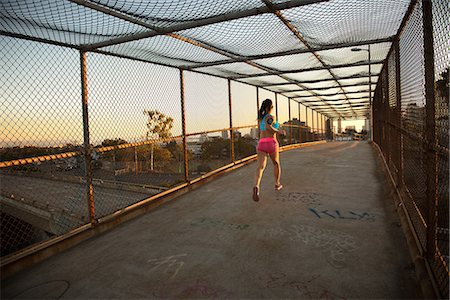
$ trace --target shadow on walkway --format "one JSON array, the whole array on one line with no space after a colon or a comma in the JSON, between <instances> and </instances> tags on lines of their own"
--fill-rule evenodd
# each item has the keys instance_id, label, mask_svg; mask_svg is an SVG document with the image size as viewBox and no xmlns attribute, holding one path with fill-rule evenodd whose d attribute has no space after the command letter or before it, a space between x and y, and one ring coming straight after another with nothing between
<instances>
[{"instance_id":1,"label":"shadow on walkway","mask_svg":"<svg viewBox=\"0 0 450 300\"><path fill-rule=\"evenodd\" d=\"M45 298L49 299L94 298L288 298L338 299L359 298L415 298L417 288L413 280L414 273L406 243L392 200L388 193L388 184L371 146L365 142L333 142L284 152L281 156L283 191L274 191L273 168L269 162L262 181L261 199L259 203L252 202L251 194L256 164L252 163L229 173L149 213L34 266L2 282L2 298Z\"/></svg>"}]
</instances>

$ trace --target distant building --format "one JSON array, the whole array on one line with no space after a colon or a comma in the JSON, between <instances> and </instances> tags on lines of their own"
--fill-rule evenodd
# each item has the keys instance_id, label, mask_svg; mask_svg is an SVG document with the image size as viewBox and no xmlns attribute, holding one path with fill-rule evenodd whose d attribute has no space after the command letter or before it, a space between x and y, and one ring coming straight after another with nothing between
<instances>
[{"instance_id":1,"label":"distant building","mask_svg":"<svg viewBox=\"0 0 450 300\"><path fill-rule=\"evenodd\" d=\"M200 157L202 152L201 149L202 145L200 143L192 142L188 142L187 145L188 151L192 153L196 158Z\"/></svg>"},{"instance_id":2,"label":"distant building","mask_svg":"<svg viewBox=\"0 0 450 300\"><path fill-rule=\"evenodd\" d=\"M286 127L282 128L286 130L286 140L291 140L291 133L292 135L292 141L296 143L302 141L306 141L307 139L307 132L309 132L310 128L305 126L305 122L300 121L296 118L292 119L294 120L287 121L282 124L285 125L291 125L291 126L284 126ZM293 125L294 127L290 127Z\"/></svg>"},{"instance_id":3,"label":"distant building","mask_svg":"<svg viewBox=\"0 0 450 300\"><path fill-rule=\"evenodd\" d=\"M208 137L206 133L204 133L200 135L199 141L200 143L204 143L204 142L208 141Z\"/></svg>"},{"instance_id":4,"label":"distant building","mask_svg":"<svg viewBox=\"0 0 450 300\"><path fill-rule=\"evenodd\" d=\"M250 133L251 138L256 139L260 138L259 137L259 132L257 128L251 128Z\"/></svg>"},{"instance_id":5,"label":"distant building","mask_svg":"<svg viewBox=\"0 0 450 300\"><path fill-rule=\"evenodd\" d=\"M221 137L224 139L228 139L228 131L227 130L223 130L221 133Z\"/></svg>"},{"instance_id":6,"label":"distant building","mask_svg":"<svg viewBox=\"0 0 450 300\"><path fill-rule=\"evenodd\" d=\"M449 75L448 71L439 74L441 75L436 77L439 78L436 82L436 96L435 101L436 123L436 128L437 140L440 145L447 147L448 143L449 115L449 88L448 90ZM443 170L446 168L440 168Z\"/></svg>"},{"instance_id":7,"label":"distant building","mask_svg":"<svg viewBox=\"0 0 450 300\"><path fill-rule=\"evenodd\" d=\"M411 103L407 105L406 109L403 114L403 117L402 124L406 130L413 132L417 132L420 133L424 131L425 125L426 110L424 105L419 106L415 103Z\"/></svg>"},{"instance_id":8,"label":"distant building","mask_svg":"<svg viewBox=\"0 0 450 300\"><path fill-rule=\"evenodd\" d=\"M352 125L350 126L346 126L345 131L346 132L347 132L351 131L356 132L356 127Z\"/></svg>"}]
</instances>

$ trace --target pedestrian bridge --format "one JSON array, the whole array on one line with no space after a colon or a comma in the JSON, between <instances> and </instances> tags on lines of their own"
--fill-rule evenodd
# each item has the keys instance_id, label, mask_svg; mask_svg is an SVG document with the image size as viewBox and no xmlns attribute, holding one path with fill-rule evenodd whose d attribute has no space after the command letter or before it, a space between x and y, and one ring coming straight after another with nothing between
<instances>
[{"instance_id":1,"label":"pedestrian bridge","mask_svg":"<svg viewBox=\"0 0 450 300\"><path fill-rule=\"evenodd\" d=\"M422 298L449 298L449 73L448 46L450 11L445 0L300 0L192 1L88 0L0 2L0 115L1 298ZM273 100L273 114L287 135L278 137L281 148L283 191L274 192L270 166L263 180L260 204L251 200L258 137L258 109L265 99Z\"/></svg>"},{"instance_id":2,"label":"pedestrian bridge","mask_svg":"<svg viewBox=\"0 0 450 300\"><path fill-rule=\"evenodd\" d=\"M252 163L228 173L187 193L150 212L21 272L5 280L2 285L2 298L59 298L63 299L110 298L273 298L308 298L319 299L382 298L411 299L421 296L415 278L414 270L390 185L383 170L383 163L378 152L368 142L328 142L283 152L281 156L283 190L275 192L271 165L267 168L262 181L261 201L254 203L251 196L256 164Z\"/></svg>"}]
</instances>

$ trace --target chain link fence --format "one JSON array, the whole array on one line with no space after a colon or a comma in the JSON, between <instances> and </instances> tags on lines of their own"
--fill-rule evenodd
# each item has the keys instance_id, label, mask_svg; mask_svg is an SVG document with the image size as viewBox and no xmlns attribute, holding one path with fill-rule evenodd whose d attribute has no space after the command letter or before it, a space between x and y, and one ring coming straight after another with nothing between
<instances>
[{"instance_id":1,"label":"chain link fence","mask_svg":"<svg viewBox=\"0 0 450 300\"><path fill-rule=\"evenodd\" d=\"M430 267L442 298L448 298L449 284L449 113L449 63L448 54L450 33L449 28L450 13L446 1L418 1L398 39L394 43L383 67L373 98L374 141L380 146L393 178L402 196L402 204L406 210L422 253Z\"/></svg>"},{"instance_id":2,"label":"chain link fence","mask_svg":"<svg viewBox=\"0 0 450 300\"><path fill-rule=\"evenodd\" d=\"M159 193L255 154L259 133L257 122L258 106L266 97L278 102L279 122L288 134L280 139L280 145L289 145L312 140L314 129L300 121L299 105L297 101L249 84L203 74L102 53L88 52L10 37L0 36L2 46L0 58L4 71L0 73L2 90L0 168L1 192L1 257L12 255L36 244L67 233L81 226L98 220Z\"/></svg>"},{"instance_id":3,"label":"chain link fence","mask_svg":"<svg viewBox=\"0 0 450 300\"><path fill-rule=\"evenodd\" d=\"M5 71L0 73L2 95L1 108L1 147L0 151L1 161L0 175L1 185L1 256L9 254L33 243L65 233L89 221L85 190L84 178L67 174L84 168L84 158L82 154L83 132L83 122L80 97L80 73L79 54L76 50L0 36L2 46L0 62Z\"/></svg>"}]
</instances>

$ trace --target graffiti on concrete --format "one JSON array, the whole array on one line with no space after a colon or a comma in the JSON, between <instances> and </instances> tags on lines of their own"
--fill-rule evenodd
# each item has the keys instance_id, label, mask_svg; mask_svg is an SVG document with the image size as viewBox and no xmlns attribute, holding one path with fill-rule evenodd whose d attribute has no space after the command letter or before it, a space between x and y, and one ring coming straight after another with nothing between
<instances>
[{"instance_id":1,"label":"graffiti on concrete","mask_svg":"<svg viewBox=\"0 0 450 300\"><path fill-rule=\"evenodd\" d=\"M292 225L286 228L272 228L266 231L266 235L273 237L281 236L289 238L292 241L302 241L304 244L319 248L319 249L327 254L327 262L335 268L345 268L348 253L354 251L359 248L359 246L354 237L346 233L333 230L327 230L305 225Z\"/></svg>"},{"instance_id":2,"label":"graffiti on concrete","mask_svg":"<svg viewBox=\"0 0 450 300\"><path fill-rule=\"evenodd\" d=\"M247 224L236 224L224 222L220 220L216 220L208 218L203 218L199 220L192 223L190 224L193 226L199 226L207 228L222 228L236 230L245 230L247 229L251 226Z\"/></svg>"},{"instance_id":3,"label":"graffiti on concrete","mask_svg":"<svg viewBox=\"0 0 450 300\"><path fill-rule=\"evenodd\" d=\"M339 210L325 210L314 208L309 208L309 211L313 213L317 218L328 218L339 219L358 220L374 222L375 220L375 215L367 212L355 212L351 211L347 212L342 212Z\"/></svg>"},{"instance_id":4,"label":"graffiti on concrete","mask_svg":"<svg viewBox=\"0 0 450 300\"><path fill-rule=\"evenodd\" d=\"M302 203L308 205L320 206L322 204L320 199L324 196L322 195L311 192L283 192L278 194L276 199L277 201L286 202L291 202Z\"/></svg>"},{"instance_id":5,"label":"graffiti on concrete","mask_svg":"<svg viewBox=\"0 0 450 300\"><path fill-rule=\"evenodd\" d=\"M346 299L346 298L331 291L327 288L317 283L317 279L321 276L319 275L313 275L309 276L305 279L294 279L288 276L284 273L271 273L266 276L266 278L259 278L265 281L265 287L271 289L280 288L291 289L297 292L299 298L320 299Z\"/></svg>"},{"instance_id":6,"label":"graffiti on concrete","mask_svg":"<svg viewBox=\"0 0 450 300\"><path fill-rule=\"evenodd\" d=\"M184 263L183 258L187 256L187 254L177 254L179 255L175 255L158 258L151 259L147 260L147 263L152 265L153 266L150 270L150 271L154 271L158 270L164 274L169 275L171 276L168 278L173 278L178 274L179 270L183 267Z\"/></svg>"}]
</instances>

